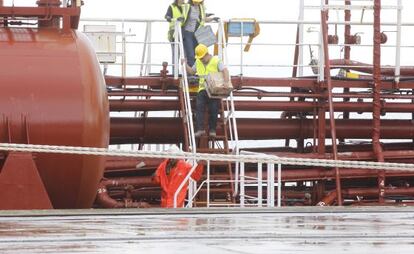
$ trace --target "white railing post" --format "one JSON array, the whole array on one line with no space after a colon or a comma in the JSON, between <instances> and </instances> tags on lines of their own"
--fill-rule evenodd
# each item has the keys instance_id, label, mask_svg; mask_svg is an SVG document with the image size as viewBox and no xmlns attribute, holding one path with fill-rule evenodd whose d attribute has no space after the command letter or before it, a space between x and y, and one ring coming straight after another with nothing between
<instances>
[{"instance_id":1,"label":"white railing post","mask_svg":"<svg viewBox=\"0 0 414 254\"><path fill-rule=\"evenodd\" d=\"M267 166L267 207L274 207L274 164L272 163L268 163Z\"/></svg>"},{"instance_id":2,"label":"white railing post","mask_svg":"<svg viewBox=\"0 0 414 254\"><path fill-rule=\"evenodd\" d=\"M303 76L303 56L304 58L303 51L303 45L304 29L304 25L305 24L301 23L297 26L299 26L298 33L299 31L299 38L298 42L299 42L298 50L299 48L298 65L299 65L298 70L298 76L301 77ZM304 20L304 0L300 0L299 15L299 21L303 22Z\"/></svg>"},{"instance_id":3,"label":"white railing post","mask_svg":"<svg viewBox=\"0 0 414 254\"><path fill-rule=\"evenodd\" d=\"M245 166L244 162L241 162L240 165L240 207L244 207L245 205Z\"/></svg>"},{"instance_id":4,"label":"white railing post","mask_svg":"<svg viewBox=\"0 0 414 254\"><path fill-rule=\"evenodd\" d=\"M320 22L319 41L319 54L318 65L319 63L318 81L320 82L324 81L324 71L325 64L324 51L323 28L322 26L326 24L322 24L322 19L320 16ZM321 0L321 4L320 9L322 11L324 7L324 0Z\"/></svg>"},{"instance_id":5,"label":"white railing post","mask_svg":"<svg viewBox=\"0 0 414 254\"><path fill-rule=\"evenodd\" d=\"M277 202L277 206L280 207L281 207L282 193L282 181L281 176L282 178L281 173L281 165L279 162L278 167L278 192L277 196L278 196Z\"/></svg>"},{"instance_id":6,"label":"white railing post","mask_svg":"<svg viewBox=\"0 0 414 254\"><path fill-rule=\"evenodd\" d=\"M262 207L263 205L262 197L263 193L262 192L263 188L262 175L262 163L258 163L257 179L258 183L257 189L258 195L257 194L258 201L257 199L258 207Z\"/></svg>"},{"instance_id":7,"label":"white railing post","mask_svg":"<svg viewBox=\"0 0 414 254\"><path fill-rule=\"evenodd\" d=\"M193 208L193 199L195 195L194 196L195 191L194 182L195 182L194 180L190 178L188 182L189 183L188 190L188 202L187 207L191 208L192 206Z\"/></svg>"},{"instance_id":8,"label":"white railing post","mask_svg":"<svg viewBox=\"0 0 414 254\"><path fill-rule=\"evenodd\" d=\"M126 77L126 35L124 29L124 22L122 22L122 42L121 46L122 54L122 62L121 69L122 67L121 74L122 72L122 77Z\"/></svg>"},{"instance_id":9,"label":"white railing post","mask_svg":"<svg viewBox=\"0 0 414 254\"><path fill-rule=\"evenodd\" d=\"M150 22L148 20L146 23L146 29L145 33L143 49L141 59L140 72L140 76L142 76L145 74L143 73L145 65L144 64L146 57L148 43L149 31Z\"/></svg>"},{"instance_id":10,"label":"white railing post","mask_svg":"<svg viewBox=\"0 0 414 254\"><path fill-rule=\"evenodd\" d=\"M274 165L272 162L270 165L270 187L269 185L270 191L270 207L274 207L275 203L275 184L274 180L275 176L275 170Z\"/></svg>"},{"instance_id":11,"label":"white railing post","mask_svg":"<svg viewBox=\"0 0 414 254\"><path fill-rule=\"evenodd\" d=\"M401 32L402 12L402 0L398 0L397 13L397 24L396 43L396 47L395 66L395 82L398 86L400 80L400 76L401 52Z\"/></svg>"},{"instance_id":12,"label":"white railing post","mask_svg":"<svg viewBox=\"0 0 414 254\"><path fill-rule=\"evenodd\" d=\"M210 160L207 160L207 208L211 207L210 206Z\"/></svg>"},{"instance_id":13,"label":"white railing post","mask_svg":"<svg viewBox=\"0 0 414 254\"><path fill-rule=\"evenodd\" d=\"M179 61L180 57L179 52L179 31L177 30L181 30L181 22L177 21L175 22L174 41L174 49L173 47L174 52L174 56L173 63L172 63L174 79L178 79L179 69Z\"/></svg>"},{"instance_id":14,"label":"white railing post","mask_svg":"<svg viewBox=\"0 0 414 254\"><path fill-rule=\"evenodd\" d=\"M191 176L197 167L197 164L194 164L191 169L190 171L185 178L181 183L177 189L174 195L174 200L173 205L174 203L174 208L177 208L177 201L178 195L181 191L185 185L185 184L189 184L189 179L190 181Z\"/></svg>"},{"instance_id":15,"label":"white railing post","mask_svg":"<svg viewBox=\"0 0 414 254\"><path fill-rule=\"evenodd\" d=\"M146 66L146 74L150 74L151 73L151 69L152 53L152 22L149 22L148 25L149 34L148 39L147 57Z\"/></svg>"},{"instance_id":16,"label":"white railing post","mask_svg":"<svg viewBox=\"0 0 414 254\"><path fill-rule=\"evenodd\" d=\"M243 25L243 21L240 21L241 34L240 39L240 75L243 76L243 59L244 61L243 56L244 56L243 49L244 48L243 45L243 29L244 29Z\"/></svg>"}]
</instances>

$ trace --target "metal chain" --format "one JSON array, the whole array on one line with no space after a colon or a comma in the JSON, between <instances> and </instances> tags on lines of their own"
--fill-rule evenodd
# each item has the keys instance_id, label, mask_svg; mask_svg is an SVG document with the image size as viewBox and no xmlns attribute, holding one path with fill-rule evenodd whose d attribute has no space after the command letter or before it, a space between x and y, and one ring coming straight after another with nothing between
<instances>
[{"instance_id":1,"label":"metal chain","mask_svg":"<svg viewBox=\"0 0 414 254\"><path fill-rule=\"evenodd\" d=\"M175 153L167 152L145 151L127 151L119 149L113 149L89 147L59 146L4 143L0 143L0 151L13 151L22 152L45 153L72 154L84 155L105 156L125 157L146 158L157 158L161 159L170 158L196 160L231 162L256 163L291 165L316 166L327 167L353 168L368 169L395 170L414 171L414 164L398 163L387 163L363 161L351 161L320 159L294 158L280 157L272 155L241 155L219 154L209 154L181 152Z\"/></svg>"}]
</instances>

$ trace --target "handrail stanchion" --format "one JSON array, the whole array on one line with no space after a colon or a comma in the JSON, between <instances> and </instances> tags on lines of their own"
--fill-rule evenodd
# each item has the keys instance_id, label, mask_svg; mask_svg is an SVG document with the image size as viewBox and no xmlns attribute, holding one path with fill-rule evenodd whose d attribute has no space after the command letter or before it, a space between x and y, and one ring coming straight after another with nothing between
<instances>
[{"instance_id":1,"label":"handrail stanchion","mask_svg":"<svg viewBox=\"0 0 414 254\"><path fill-rule=\"evenodd\" d=\"M147 48L149 33L149 21L147 21L146 24L146 28L144 42L142 55L141 59L140 72L140 76L143 76L145 58L146 58Z\"/></svg>"},{"instance_id":2,"label":"handrail stanchion","mask_svg":"<svg viewBox=\"0 0 414 254\"><path fill-rule=\"evenodd\" d=\"M124 29L124 22L122 22L122 46L121 44L122 52L122 63L121 67L122 77L126 77L126 37Z\"/></svg>"},{"instance_id":3,"label":"handrail stanchion","mask_svg":"<svg viewBox=\"0 0 414 254\"><path fill-rule=\"evenodd\" d=\"M245 205L245 164L246 163L242 162L240 164L240 207L244 207Z\"/></svg>"},{"instance_id":4,"label":"handrail stanchion","mask_svg":"<svg viewBox=\"0 0 414 254\"><path fill-rule=\"evenodd\" d=\"M401 32L402 12L402 0L398 0L397 17L397 24L396 43L396 49L395 68L395 83L398 85L400 81L400 68L401 61L400 57L401 51Z\"/></svg>"},{"instance_id":5,"label":"handrail stanchion","mask_svg":"<svg viewBox=\"0 0 414 254\"><path fill-rule=\"evenodd\" d=\"M271 196L270 192L271 180L270 172L271 168L270 163L267 163L267 196L266 194L267 200L267 207L270 207L271 201Z\"/></svg>"},{"instance_id":6,"label":"handrail stanchion","mask_svg":"<svg viewBox=\"0 0 414 254\"><path fill-rule=\"evenodd\" d=\"M275 201L275 184L274 180L275 176L275 168L273 163L271 164L270 165L270 201L271 199L270 207L274 207Z\"/></svg>"},{"instance_id":7,"label":"handrail stanchion","mask_svg":"<svg viewBox=\"0 0 414 254\"><path fill-rule=\"evenodd\" d=\"M188 133L189 131L189 137L190 149L193 155L194 155L192 160L193 162L193 166L189 173L176 191L174 195L174 208L176 208L178 195L184 186L189 180L197 165L195 156L196 152L196 145L194 131L192 116L191 102L189 94L189 89L187 76L186 65L187 64L184 60L184 50L181 29L175 29L178 33L180 53L179 54L182 59L180 66L182 67L182 80L184 97L185 107L186 112L184 117L186 118ZM176 28L181 26L181 22L177 21L176 24Z\"/></svg>"},{"instance_id":8,"label":"handrail stanchion","mask_svg":"<svg viewBox=\"0 0 414 254\"><path fill-rule=\"evenodd\" d=\"M258 169L257 173L258 183L257 189L258 195L258 199L257 204L258 202L258 207L262 207L263 206L262 195L263 195L262 192L263 188L262 183L262 163L258 163Z\"/></svg>"},{"instance_id":9,"label":"handrail stanchion","mask_svg":"<svg viewBox=\"0 0 414 254\"><path fill-rule=\"evenodd\" d=\"M207 160L207 199L206 197L207 201L207 208L211 207L210 206L210 160Z\"/></svg>"},{"instance_id":10,"label":"handrail stanchion","mask_svg":"<svg viewBox=\"0 0 414 254\"><path fill-rule=\"evenodd\" d=\"M152 42L151 44L152 38L152 22L148 22L148 30L147 45L148 43L147 50L146 55L147 55L145 67L145 73L147 76L150 72L151 74L151 70L152 52Z\"/></svg>"},{"instance_id":11,"label":"handrail stanchion","mask_svg":"<svg viewBox=\"0 0 414 254\"><path fill-rule=\"evenodd\" d=\"M281 207L282 188L281 170L281 165L279 162L278 167L278 192L277 197L278 195L277 202L277 206L280 207Z\"/></svg>"},{"instance_id":12,"label":"handrail stanchion","mask_svg":"<svg viewBox=\"0 0 414 254\"><path fill-rule=\"evenodd\" d=\"M243 29L244 29L243 25L243 21L240 21L241 27L240 45L240 75L243 76L243 59L244 61L243 56Z\"/></svg>"},{"instance_id":13,"label":"handrail stanchion","mask_svg":"<svg viewBox=\"0 0 414 254\"><path fill-rule=\"evenodd\" d=\"M174 41L174 57L173 61L174 61L173 65L173 69L174 79L178 79L179 69L179 61L180 57L179 52L179 34L178 30L180 30L181 29L180 22L175 22Z\"/></svg>"},{"instance_id":14,"label":"handrail stanchion","mask_svg":"<svg viewBox=\"0 0 414 254\"><path fill-rule=\"evenodd\" d=\"M324 78L325 72L325 56L324 52L323 33L323 26L326 24L322 24L322 19L320 19L319 24L320 29L319 32L319 59L318 63L319 65L318 78L318 82L321 82L325 80L325 76ZM321 0L320 9L323 10L324 6L324 0Z\"/></svg>"}]
</instances>

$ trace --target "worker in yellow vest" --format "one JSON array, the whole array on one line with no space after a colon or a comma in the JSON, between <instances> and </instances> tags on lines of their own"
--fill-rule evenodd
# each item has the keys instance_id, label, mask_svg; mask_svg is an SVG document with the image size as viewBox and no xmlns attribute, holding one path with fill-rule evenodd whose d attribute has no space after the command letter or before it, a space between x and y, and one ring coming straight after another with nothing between
<instances>
[{"instance_id":1,"label":"worker in yellow vest","mask_svg":"<svg viewBox=\"0 0 414 254\"><path fill-rule=\"evenodd\" d=\"M206 90L205 77L210 73L219 72L223 73L224 82L229 83L230 79L228 70L217 56L213 56L208 52L208 48L204 44L199 44L195 49L195 56L196 60L194 65L191 67L187 64L186 71L191 75L198 75L200 79L199 80L199 85L197 97L196 102L196 130L195 135L197 138L205 134L204 125L204 116L205 108L208 107L209 115L208 121L209 129L209 137L216 137L216 129L217 121L220 99L209 98L208 94Z\"/></svg>"},{"instance_id":2,"label":"worker in yellow vest","mask_svg":"<svg viewBox=\"0 0 414 254\"><path fill-rule=\"evenodd\" d=\"M187 59L188 65L193 66L195 59L195 48L198 44L198 43L195 37L195 31L201 27L205 25L206 22L214 21L218 21L220 19L217 17L210 17L211 14L206 14L206 9L204 4L204 0L189 0L189 8L184 11L188 12L184 14L185 18L185 23L183 27L183 39L185 55Z\"/></svg>"},{"instance_id":3,"label":"worker in yellow vest","mask_svg":"<svg viewBox=\"0 0 414 254\"><path fill-rule=\"evenodd\" d=\"M169 23L168 40L173 43L171 43L172 53L172 64L176 63L174 62L175 57L175 46L173 42L175 41L175 26L177 21L181 22L181 26L182 28L187 18L187 15L189 11L189 4L185 4L183 0L176 0L171 4L170 4L165 15L165 18Z\"/></svg>"}]
</instances>

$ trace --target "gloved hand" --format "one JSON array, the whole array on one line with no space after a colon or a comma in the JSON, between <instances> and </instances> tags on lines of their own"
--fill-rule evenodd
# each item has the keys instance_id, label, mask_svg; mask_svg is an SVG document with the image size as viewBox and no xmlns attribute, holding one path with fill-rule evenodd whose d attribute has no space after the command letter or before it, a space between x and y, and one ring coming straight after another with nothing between
<instances>
[{"instance_id":1,"label":"gloved hand","mask_svg":"<svg viewBox=\"0 0 414 254\"><path fill-rule=\"evenodd\" d=\"M184 17L180 17L176 19L178 20L176 21L184 22Z\"/></svg>"},{"instance_id":2,"label":"gloved hand","mask_svg":"<svg viewBox=\"0 0 414 254\"><path fill-rule=\"evenodd\" d=\"M219 22L220 20L220 18L218 17L214 17L212 20L216 22Z\"/></svg>"}]
</instances>

